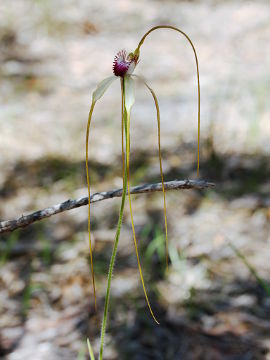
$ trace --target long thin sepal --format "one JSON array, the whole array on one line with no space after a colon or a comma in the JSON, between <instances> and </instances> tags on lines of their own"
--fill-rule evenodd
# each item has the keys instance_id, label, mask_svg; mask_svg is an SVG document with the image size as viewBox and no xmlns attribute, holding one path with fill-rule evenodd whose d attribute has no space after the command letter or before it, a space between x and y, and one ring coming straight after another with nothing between
<instances>
[{"instance_id":1,"label":"long thin sepal","mask_svg":"<svg viewBox=\"0 0 270 360\"><path fill-rule=\"evenodd\" d=\"M111 76L105 79L98 84L95 90L92 95L92 101L89 113L86 132L86 174L87 181L88 197L88 234L89 242L90 262L91 270L93 287L94 295L95 309L97 309L96 293L95 278L93 264L93 256L91 236L90 215L90 184L88 164L88 152L89 134L92 117L95 105L98 100L102 97L105 92L116 78L117 77Z\"/></svg>"},{"instance_id":2,"label":"long thin sepal","mask_svg":"<svg viewBox=\"0 0 270 360\"><path fill-rule=\"evenodd\" d=\"M138 265L141 281L144 293L149 310L155 322L159 325L159 323L154 314L150 304L145 286L144 279L140 262L137 243L135 230L133 216L131 199L130 190L130 177L129 173L130 151L130 119L131 109L133 105L135 100L134 91L134 82L129 75L124 78L125 88L125 111L127 116L126 139L126 165L127 181L128 195L132 227L133 237L135 249Z\"/></svg>"},{"instance_id":3,"label":"long thin sepal","mask_svg":"<svg viewBox=\"0 0 270 360\"><path fill-rule=\"evenodd\" d=\"M92 102L89 113L87 126L86 135L86 164L85 162L86 168L87 187L88 191L88 235L89 243L90 261L92 280L94 295L95 309L97 309L96 292L95 282L95 278L93 264L93 256L92 245L91 236L90 215L90 181L89 177L88 160L88 153L89 133L90 127L93 111L96 103L97 102L93 101Z\"/></svg>"},{"instance_id":4,"label":"long thin sepal","mask_svg":"<svg viewBox=\"0 0 270 360\"><path fill-rule=\"evenodd\" d=\"M143 82L150 92L153 98L155 104L157 117L158 133L158 147L159 157L160 173L162 185L163 198L164 202L164 215L165 233L166 253L166 267L168 271L168 230L167 219L166 202L166 198L164 184L164 179L162 165L161 149L160 140L160 113L158 101L155 93L153 89L148 85L144 79L144 78L134 75L135 76L141 81Z\"/></svg>"},{"instance_id":5,"label":"long thin sepal","mask_svg":"<svg viewBox=\"0 0 270 360\"><path fill-rule=\"evenodd\" d=\"M160 25L152 28L144 35L140 41L138 46L134 52L135 56L139 56L140 52L140 48L144 42L146 37L152 32L158 29L163 29L161 28L174 30L180 33L187 39L191 46L195 57L196 67L197 76L198 92L198 129L197 150L197 177L199 177L200 157L200 96L200 86L199 69L197 53L193 43L188 35L183 31L173 26L167 25Z\"/></svg>"}]
</instances>

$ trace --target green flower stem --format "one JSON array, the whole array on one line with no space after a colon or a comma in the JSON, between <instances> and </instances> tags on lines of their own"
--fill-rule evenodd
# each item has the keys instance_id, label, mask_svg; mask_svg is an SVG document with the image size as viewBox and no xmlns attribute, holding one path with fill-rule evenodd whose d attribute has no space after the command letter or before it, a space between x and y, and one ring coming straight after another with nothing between
<instances>
[{"instance_id":1,"label":"green flower stem","mask_svg":"<svg viewBox=\"0 0 270 360\"><path fill-rule=\"evenodd\" d=\"M127 190L127 176L126 165L123 170L124 177L123 180L123 190L121 204L116 234L111 258L110 262L108 275L107 282L107 288L105 300L104 311L101 332L101 340L100 345L99 360L103 359L104 342L108 315L109 302L111 283L113 272L116 256L119 240L122 223L124 208ZM125 110L124 112L124 107L122 104L122 129L123 127L123 121L125 128L125 134L127 134L127 115ZM123 82L121 79L122 103L123 105L124 101L124 97L125 91ZM123 141L122 137L122 156L124 156ZM123 166L125 165L123 162Z\"/></svg>"}]
</instances>

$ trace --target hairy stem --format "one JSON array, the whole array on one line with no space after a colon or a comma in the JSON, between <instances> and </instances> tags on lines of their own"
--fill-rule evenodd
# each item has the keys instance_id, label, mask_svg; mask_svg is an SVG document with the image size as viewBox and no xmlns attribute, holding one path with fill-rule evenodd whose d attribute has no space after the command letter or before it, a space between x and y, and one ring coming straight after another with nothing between
<instances>
[{"instance_id":1,"label":"hairy stem","mask_svg":"<svg viewBox=\"0 0 270 360\"><path fill-rule=\"evenodd\" d=\"M101 332L101 340L100 345L99 360L103 359L104 342L107 322L111 284L113 272L117 251L119 240L121 230L123 215L125 202L127 189L127 172L125 168L125 164L123 161L123 190L122 195L121 206L118 221L117 229L111 258L110 262L108 275L107 282L107 288L105 300L104 311ZM121 82L122 104L122 113L121 120L122 134L123 132L123 122L126 128L126 114L124 111L124 86L122 80ZM122 159L124 159L124 146L123 135L122 138Z\"/></svg>"},{"instance_id":2,"label":"hairy stem","mask_svg":"<svg viewBox=\"0 0 270 360\"><path fill-rule=\"evenodd\" d=\"M121 135L122 153L122 170L123 188L124 186L125 168L125 159L124 142L124 81L122 77L121 79L121 95L122 93L121 100Z\"/></svg>"},{"instance_id":3,"label":"hairy stem","mask_svg":"<svg viewBox=\"0 0 270 360\"><path fill-rule=\"evenodd\" d=\"M160 25L152 28L144 35L140 41L138 46L134 53L138 55L139 55L140 51L140 48L144 42L146 37L152 32L158 29L163 29L161 28L167 29L171 29L176 31L180 33L187 39L191 46L193 50L195 58L196 64L197 77L198 91L198 129L197 150L197 177L199 177L200 156L200 87L199 70L198 59L196 51L192 41L191 40L187 34L181 30L173 26L167 25Z\"/></svg>"}]
</instances>

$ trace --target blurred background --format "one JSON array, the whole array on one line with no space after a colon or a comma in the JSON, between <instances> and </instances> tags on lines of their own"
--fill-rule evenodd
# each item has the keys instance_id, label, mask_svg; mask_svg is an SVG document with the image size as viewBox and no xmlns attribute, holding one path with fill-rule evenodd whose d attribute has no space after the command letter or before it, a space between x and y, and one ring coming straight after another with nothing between
<instances>
[{"instance_id":1,"label":"blurred background","mask_svg":"<svg viewBox=\"0 0 270 360\"><path fill-rule=\"evenodd\" d=\"M270 267L270 118L270 45L270 4L268 0L246 1L242 0L148 0L57 0L1 0L0 7L0 198L0 219L7 220L71 198L87 195L84 164L85 152L85 130L92 92L99 81L110 75L114 56L121 49L134 50L143 34L152 26L159 24L171 24L184 30L194 42L199 58L202 97L201 178L216 182L216 189L204 191L187 190L167 193L167 206L170 252L169 272L165 272L163 202L161 194L133 196L133 209L142 262L150 301L161 324L157 326L149 314L139 278L132 237L129 212L126 208L113 282L105 359L184 359L231 360L270 359L270 300L266 290ZM69 211L0 237L0 359L87 359L86 338L91 338L94 349L98 350L107 273L121 199L112 199L93 205L91 218L94 238L94 255L99 309L95 314L89 267L89 253L87 239L87 207ZM134 73L144 76L156 92L161 108L161 142L165 180L196 178L197 94L195 64L192 50L186 40L170 30L159 30L148 37L142 48L140 62ZM116 82L96 106L90 137L90 174L92 181L92 192L121 187L120 84ZM148 91L139 84L136 88L136 103L132 112L131 146L131 184L160 181L157 145L157 132L154 103ZM231 247L230 241L265 281L263 288Z\"/></svg>"}]
</instances>

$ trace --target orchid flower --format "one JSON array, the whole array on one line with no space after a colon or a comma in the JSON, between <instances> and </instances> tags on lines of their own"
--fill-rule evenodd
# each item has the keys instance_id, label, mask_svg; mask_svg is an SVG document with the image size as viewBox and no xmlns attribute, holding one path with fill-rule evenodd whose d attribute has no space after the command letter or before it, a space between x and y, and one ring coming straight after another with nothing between
<instances>
[{"instance_id":1,"label":"orchid flower","mask_svg":"<svg viewBox=\"0 0 270 360\"><path fill-rule=\"evenodd\" d=\"M88 192L88 230L90 254L90 262L94 295L95 306L96 308L96 291L93 261L90 225L90 185L88 165L88 147L90 126L94 108L96 103L104 94L113 82L120 78L122 107L121 114L122 148L122 166L123 188L121 204L111 259L109 268L102 326L101 331L101 337L99 355L99 360L103 359L104 342L107 322L112 275L116 257L122 222L126 196L128 194L129 205L134 243L140 277L146 301L151 315L156 323L160 324L154 314L149 301L145 285L138 249L134 224L130 191L130 176L129 172L130 160L130 132L131 110L135 101L134 86L134 79L138 79L145 85L152 95L155 104L158 129L158 141L159 161L161 178L163 195L166 244L166 264L168 269L168 237L166 207L166 201L164 185L164 180L162 168L160 137L160 112L157 98L153 90L142 77L137 76L133 74L140 57L140 49L148 35L155 30L160 29L169 29L177 31L187 39L193 50L195 56L198 90L198 128L197 151L197 176L199 176L200 130L200 86L198 60L195 48L190 38L181 30L175 27L167 25L161 25L152 28L143 36L134 52L128 53L124 50L119 51L113 60L113 71L114 75L107 78L100 82L92 95L92 101L88 118L86 134L86 172ZM94 354L89 340L87 340L90 358L94 360Z\"/></svg>"}]
</instances>

